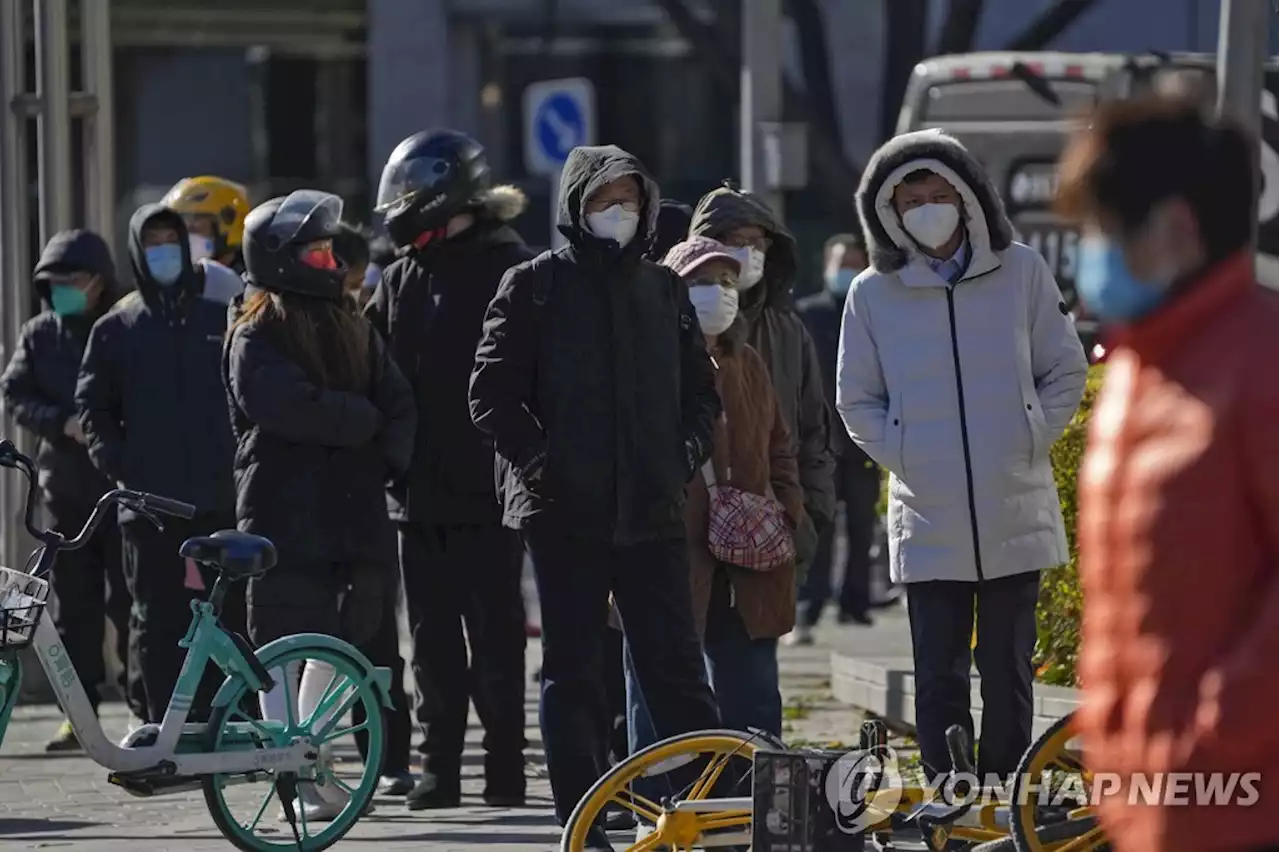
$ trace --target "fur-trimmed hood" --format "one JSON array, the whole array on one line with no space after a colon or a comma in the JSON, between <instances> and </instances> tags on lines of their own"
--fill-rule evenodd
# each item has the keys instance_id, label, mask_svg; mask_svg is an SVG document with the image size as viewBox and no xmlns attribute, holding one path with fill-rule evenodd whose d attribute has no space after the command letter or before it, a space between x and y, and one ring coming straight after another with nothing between
<instances>
[{"instance_id":1,"label":"fur-trimmed hood","mask_svg":"<svg viewBox=\"0 0 1280 852\"><path fill-rule=\"evenodd\" d=\"M1013 230L997 191L984 169L957 139L939 130L922 130L896 136L880 147L869 160L856 196L856 203L868 246L870 264L879 273L898 272L922 257L922 252L904 229L892 203L893 190L906 175L918 169L932 171L950 182L961 195L971 260L965 277L982 274L1001 265L997 256L1013 243Z\"/></svg>"},{"instance_id":2,"label":"fur-trimmed hood","mask_svg":"<svg viewBox=\"0 0 1280 852\"><path fill-rule=\"evenodd\" d=\"M492 187L484 192L478 200L478 215L490 218L500 222L510 222L523 213L528 207L528 198L522 190L514 185L506 184Z\"/></svg>"}]
</instances>

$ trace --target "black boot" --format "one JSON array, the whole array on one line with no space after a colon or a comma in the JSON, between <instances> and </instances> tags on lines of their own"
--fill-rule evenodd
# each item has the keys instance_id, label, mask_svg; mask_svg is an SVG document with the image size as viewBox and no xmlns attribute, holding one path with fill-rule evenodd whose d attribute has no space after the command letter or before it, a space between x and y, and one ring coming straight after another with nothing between
<instances>
[{"instance_id":1,"label":"black boot","mask_svg":"<svg viewBox=\"0 0 1280 852\"><path fill-rule=\"evenodd\" d=\"M525 805L526 794L525 762L521 753L510 755L500 755L486 754L485 759L485 778L486 782L483 794L485 804L494 807L521 807Z\"/></svg>"},{"instance_id":2,"label":"black boot","mask_svg":"<svg viewBox=\"0 0 1280 852\"><path fill-rule=\"evenodd\" d=\"M453 808L460 806L460 767L447 767L435 766L424 757L422 773L416 785L405 797L405 807L411 811Z\"/></svg>"}]
</instances>

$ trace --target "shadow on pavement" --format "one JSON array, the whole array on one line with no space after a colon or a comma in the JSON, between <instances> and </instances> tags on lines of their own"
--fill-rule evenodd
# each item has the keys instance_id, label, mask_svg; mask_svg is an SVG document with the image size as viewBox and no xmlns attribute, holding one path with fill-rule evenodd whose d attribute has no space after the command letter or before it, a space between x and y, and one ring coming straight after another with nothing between
<instances>
[{"instance_id":1,"label":"shadow on pavement","mask_svg":"<svg viewBox=\"0 0 1280 852\"><path fill-rule=\"evenodd\" d=\"M34 818L8 818L0 817L0 836L5 836L19 834L27 835L36 834L46 835L51 832L72 831L97 825L101 823L90 821L76 821ZM57 838L42 837L43 841Z\"/></svg>"}]
</instances>

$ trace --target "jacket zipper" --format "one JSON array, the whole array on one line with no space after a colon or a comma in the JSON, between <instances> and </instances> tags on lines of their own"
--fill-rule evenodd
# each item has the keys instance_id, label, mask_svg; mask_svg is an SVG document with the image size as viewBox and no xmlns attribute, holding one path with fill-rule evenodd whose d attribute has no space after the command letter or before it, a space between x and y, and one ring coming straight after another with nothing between
<instances>
[{"instance_id":1,"label":"jacket zipper","mask_svg":"<svg viewBox=\"0 0 1280 852\"><path fill-rule=\"evenodd\" d=\"M954 285L948 285L946 291L954 369L955 373L966 480L967 493L976 571L979 583L984 579L980 552L979 537L970 449L967 426L961 366L958 348L954 296Z\"/></svg>"}]
</instances>

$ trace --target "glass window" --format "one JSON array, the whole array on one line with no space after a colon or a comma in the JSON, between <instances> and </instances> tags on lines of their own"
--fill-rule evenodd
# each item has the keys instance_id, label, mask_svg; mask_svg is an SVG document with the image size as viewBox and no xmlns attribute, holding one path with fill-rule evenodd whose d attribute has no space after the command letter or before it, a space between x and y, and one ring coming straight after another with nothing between
<instances>
[{"instance_id":1,"label":"glass window","mask_svg":"<svg viewBox=\"0 0 1280 852\"><path fill-rule=\"evenodd\" d=\"M1061 106L1056 106L1040 97L1023 82L1016 79L999 79L942 83L931 87L925 99L923 120L928 123L946 121L1017 121L1056 120L1077 115L1092 108L1095 99L1096 85L1090 82L1058 80L1048 80L1061 102Z\"/></svg>"}]
</instances>

